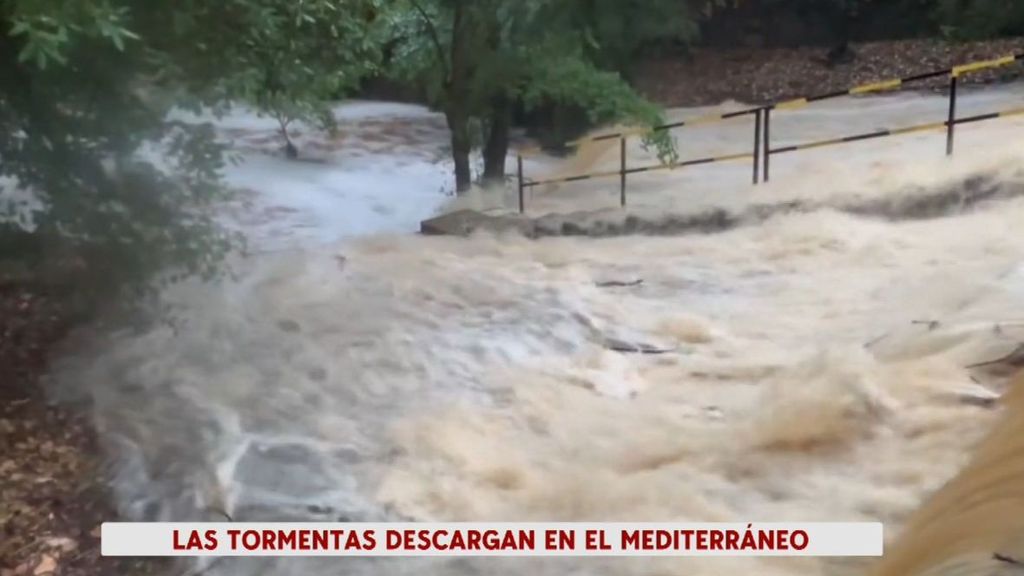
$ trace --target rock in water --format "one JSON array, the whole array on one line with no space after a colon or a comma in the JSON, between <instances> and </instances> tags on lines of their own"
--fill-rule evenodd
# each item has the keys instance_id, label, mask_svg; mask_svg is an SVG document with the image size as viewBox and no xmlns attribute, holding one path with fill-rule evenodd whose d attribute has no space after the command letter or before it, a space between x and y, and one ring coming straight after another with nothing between
<instances>
[{"instance_id":1,"label":"rock in water","mask_svg":"<svg viewBox=\"0 0 1024 576\"><path fill-rule=\"evenodd\" d=\"M987 408L994 407L1000 398L999 394L983 386L975 384L968 384L953 390L952 393L957 400L962 403Z\"/></svg>"},{"instance_id":2,"label":"rock in water","mask_svg":"<svg viewBox=\"0 0 1024 576\"><path fill-rule=\"evenodd\" d=\"M529 227L529 221L509 216L491 216L472 210L467 209L446 214L421 222L421 233L425 235L445 235L466 236L477 230L485 230L497 232L516 230L528 235Z\"/></svg>"}]
</instances>

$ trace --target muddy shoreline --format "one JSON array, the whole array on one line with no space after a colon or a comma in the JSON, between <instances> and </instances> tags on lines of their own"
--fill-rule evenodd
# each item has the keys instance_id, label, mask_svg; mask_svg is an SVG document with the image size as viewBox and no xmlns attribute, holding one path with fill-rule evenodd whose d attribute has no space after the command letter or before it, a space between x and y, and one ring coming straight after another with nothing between
<instances>
[{"instance_id":1,"label":"muddy shoreline","mask_svg":"<svg viewBox=\"0 0 1024 576\"><path fill-rule=\"evenodd\" d=\"M992 41L954 43L933 39L890 41L854 44L853 49L857 56L851 63L829 67L823 61L824 50L817 47L761 49L696 49L689 58L652 59L638 66L634 81L639 90L652 100L666 107L683 107L717 105L729 100L750 103L761 103L803 97L846 89L861 84L908 76L968 63L992 59L1024 51L1024 38L1010 38ZM1020 78L1024 69L1018 64L962 75L961 85L984 85L1012 81ZM906 85L905 90L939 91L948 89L948 78L941 77Z\"/></svg>"},{"instance_id":2,"label":"muddy shoreline","mask_svg":"<svg viewBox=\"0 0 1024 576\"><path fill-rule=\"evenodd\" d=\"M89 410L83 406L56 406L47 399L43 387L51 351L74 324L74 316L58 297L42 288L24 285L0 284L0 445L5 447L0 463L0 474L4 479L0 491L0 573L4 576L43 575L151 574L159 563L102 559L99 554L99 524L116 517L107 488L107 474Z\"/></svg>"}]
</instances>

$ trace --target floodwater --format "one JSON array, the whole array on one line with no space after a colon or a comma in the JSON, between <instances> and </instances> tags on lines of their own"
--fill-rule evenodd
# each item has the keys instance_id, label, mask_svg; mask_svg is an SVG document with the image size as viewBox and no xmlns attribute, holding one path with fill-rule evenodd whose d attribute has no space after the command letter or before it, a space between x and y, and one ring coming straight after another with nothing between
<instances>
[{"instance_id":1,"label":"floodwater","mask_svg":"<svg viewBox=\"0 0 1024 576\"><path fill-rule=\"evenodd\" d=\"M258 255L235 263L236 277L210 285L189 284L166 293L174 317L151 327L91 338L92 343L64 359L55 384L90 391L102 437L113 462L121 512L138 520L216 520L219 509L240 521L278 520L601 521L883 521L891 539L924 498L956 474L999 415L986 402L1006 388L1005 378L967 366L1003 357L1024 340L1024 199L1004 200L938 219L895 221L823 208L703 236L529 239L481 234L469 239L414 236L416 224L446 203L443 126L436 116L412 107L359 103L340 108L345 146L320 145L322 162L292 164L269 155L273 124L248 117L225 120L221 130L239 140L246 159L227 176L250 191L247 201L225 208L226 220L250 232ZM1011 119L962 129L961 154L946 160L942 135L909 136L780 157L770 185L751 188L749 166L716 166L650 174L650 188L636 187L637 213L793 198L898 197L984 174L1010 188L1024 185L1024 129ZM203 567L211 575L396 574L865 575L869 559L691 559L374 560L222 559ZM810 107L778 122L779 141L860 122L859 128L941 111L942 97L902 95ZM618 197L615 181L539 191L531 200L536 211L591 209ZM508 209L509 193L481 192L455 202ZM633 355L608 350L608 339L657 346L663 354ZM1020 98L1019 86L974 95L999 108ZM694 149L746 144L747 132L737 129L733 141L689 138ZM568 169L551 158L529 163L535 173Z\"/></svg>"}]
</instances>

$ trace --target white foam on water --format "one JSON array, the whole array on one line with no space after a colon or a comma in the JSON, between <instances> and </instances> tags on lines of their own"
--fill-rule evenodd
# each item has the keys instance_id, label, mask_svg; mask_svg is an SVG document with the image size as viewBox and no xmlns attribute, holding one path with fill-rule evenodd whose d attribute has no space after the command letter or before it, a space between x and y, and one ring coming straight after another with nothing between
<instances>
[{"instance_id":1,"label":"white foam on water","mask_svg":"<svg viewBox=\"0 0 1024 576\"><path fill-rule=\"evenodd\" d=\"M276 120L238 106L219 119L210 114L197 115L178 112L176 116L191 122L212 122L224 142L232 145L236 160L226 168L225 183L243 192L241 199L227 214L225 223L246 233L259 252L333 243L345 238L383 232L416 232L421 221L434 215L444 200L450 167L443 152L447 134L443 116L417 105L353 101L336 106L333 111L340 127L334 137L299 121L289 131L300 152L300 161L286 159L281 150L284 144Z\"/></svg>"}]
</instances>

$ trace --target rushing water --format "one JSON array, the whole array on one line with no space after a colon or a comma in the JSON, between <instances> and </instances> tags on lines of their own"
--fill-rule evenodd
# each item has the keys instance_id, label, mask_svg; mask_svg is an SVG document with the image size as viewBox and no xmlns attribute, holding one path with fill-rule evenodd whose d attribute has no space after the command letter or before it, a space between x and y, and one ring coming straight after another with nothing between
<instances>
[{"instance_id":1,"label":"rushing water","mask_svg":"<svg viewBox=\"0 0 1024 576\"><path fill-rule=\"evenodd\" d=\"M437 117L412 108L363 105L348 109L348 143L319 164L289 164L263 154L271 127L247 118L222 127L252 145L245 162L228 177L253 192L228 218L251 232L260 254L237 264L237 277L211 285L182 285L167 293L175 320L139 331L106 335L62 364L57 383L91 392L102 437L115 462L121 511L133 519L205 519L224 509L236 520L751 521L884 521L890 536L925 496L953 475L995 416L976 403L980 385L1000 392L1003 380L971 373L966 366L1002 356L1023 340L1024 200L1007 200L944 218L897 222L820 209L706 236L530 239L482 234L469 239L416 237L407 233L441 203L446 168L432 163L445 137ZM974 129L962 138L1000 143L951 163L941 158L941 137L913 141L939 150L925 153L895 138L890 145L908 170L881 164L886 148L835 149L845 162L804 171L791 164L766 188L744 186L747 168L715 169L706 176L729 205L801 197L900 197L915 182L921 191L980 171L1010 187L1023 186L1021 143L1006 123ZM255 560L222 559L207 574L624 574L763 575L860 574L868 563L813 559L700 559L435 561ZM670 176L640 199L650 207L687 208L685 199L669 198L673 183L689 198L696 172ZM828 107L791 125L803 128L849 123L849 108ZM924 102L930 111L939 99L909 96L857 102L858 111ZM653 345L668 353L632 356L607 349L608 339ZM553 209L568 200L550 189L532 199ZM614 192L592 187L569 198L600 200ZM501 195L479 194L458 202L501 204ZM533 170L551 169L551 159L529 165Z\"/></svg>"}]
</instances>

